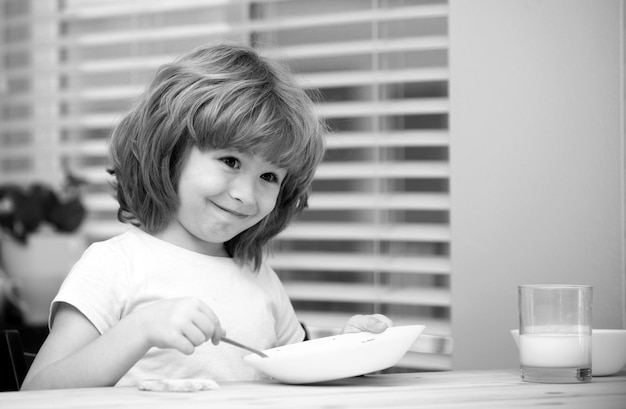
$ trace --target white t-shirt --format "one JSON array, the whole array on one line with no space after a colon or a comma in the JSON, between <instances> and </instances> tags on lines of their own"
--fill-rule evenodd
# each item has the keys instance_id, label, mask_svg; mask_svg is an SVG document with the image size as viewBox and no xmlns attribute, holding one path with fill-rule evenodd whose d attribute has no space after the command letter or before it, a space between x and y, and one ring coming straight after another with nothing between
<instances>
[{"instance_id":1,"label":"white t-shirt","mask_svg":"<svg viewBox=\"0 0 626 409\"><path fill-rule=\"evenodd\" d=\"M158 300L182 297L197 297L206 303L218 317L229 338L248 344L260 350L302 341L304 333L286 293L276 274L265 262L257 274L246 267L240 267L230 258L207 256L181 248L156 238L136 228L132 228L126 232L106 241L92 244L72 269L52 303L50 321L51 325L58 302L68 303L84 314L101 334L105 332L130 313ZM186 355L176 350L152 348L116 385L134 385L143 379L188 378L209 378L216 381L251 380L266 377L241 360L249 352L222 342L217 347L209 341L196 348L194 354Z\"/></svg>"}]
</instances>

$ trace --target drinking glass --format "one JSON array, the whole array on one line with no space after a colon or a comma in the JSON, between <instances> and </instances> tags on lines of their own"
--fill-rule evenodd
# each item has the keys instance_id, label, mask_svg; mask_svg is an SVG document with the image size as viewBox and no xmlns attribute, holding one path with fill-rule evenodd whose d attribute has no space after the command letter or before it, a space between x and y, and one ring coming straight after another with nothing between
<instances>
[{"instance_id":1,"label":"drinking glass","mask_svg":"<svg viewBox=\"0 0 626 409\"><path fill-rule=\"evenodd\" d=\"M523 381L549 383L579 383L591 381L591 377L592 287L587 285L520 285L519 290L519 333L520 373Z\"/></svg>"}]
</instances>

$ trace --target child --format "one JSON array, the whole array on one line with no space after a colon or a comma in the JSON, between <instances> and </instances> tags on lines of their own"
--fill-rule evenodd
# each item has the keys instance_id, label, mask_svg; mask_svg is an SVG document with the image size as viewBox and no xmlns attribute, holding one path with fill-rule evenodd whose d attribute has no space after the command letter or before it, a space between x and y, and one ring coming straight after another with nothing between
<instances>
[{"instance_id":1,"label":"child","mask_svg":"<svg viewBox=\"0 0 626 409\"><path fill-rule=\"evenodd\" d=\"M228 332L228 337L261 350L304 340L305 335L278 277L263 259L263 246L286 227L305 208L315 169L323 157L323 127L314 113L312 101L295 84L286 67L263 58L247 47L232 45L202 46L159 70L146 93L113 132L110 148L111 174L115 176L119 219L134 225L128 231L106 241L93 244L73 268L52 304L49 334L26 378L22 389L34 389L134 385L145 379L212 379L216 381L262 379L262 375L241 360L248 352L219 341ZM392 323L382 315L352 317L343 332L364 331L381 332Z\"/></svg>"}]
</instances>

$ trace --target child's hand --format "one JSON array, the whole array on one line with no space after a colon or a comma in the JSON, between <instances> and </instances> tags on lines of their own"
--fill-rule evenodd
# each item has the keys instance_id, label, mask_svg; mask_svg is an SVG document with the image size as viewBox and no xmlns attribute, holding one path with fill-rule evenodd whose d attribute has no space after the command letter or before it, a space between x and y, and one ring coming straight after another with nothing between
<instances>
[{"instance_id":1,"label":"child's hand","mask_svg":"<svg viewBox=\"0 0 626 409\"><path fill-rule=\"evenodd\" d=\"M145 336L148 347L169 348L174 348L186 354L190 354L194 352L195 347L204 343L210 339L216 346L225 332L221 327L219 320L213 311L203 302L195 298L180 298L158 301L129 315Z\"/></svg>"},{"instance_id":2,"label":"child's hand","mask_svg":"<svg viewBox=\"0 0 626 409\"><path fill-rule=\"evenodd\" d=\"M364 332L364 331L376 333L380 333L389 327L393 327L393 322L387 317L381 314L375 314L371 315L356 315L350 318L340 333Z\"/></svg>"}]
</instances>

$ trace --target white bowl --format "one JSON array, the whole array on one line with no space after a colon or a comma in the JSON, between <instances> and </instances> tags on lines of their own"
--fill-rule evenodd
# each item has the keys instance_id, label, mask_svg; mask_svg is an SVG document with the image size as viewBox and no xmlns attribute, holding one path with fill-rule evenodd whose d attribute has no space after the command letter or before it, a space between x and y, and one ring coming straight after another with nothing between
<instances>
[{"instance_id":1,"label":"white bowl","mask_svg":"<svg viewBox=\"0 0 626 409\"><path fill-rule=\"evenodd\" d=\"M269 356L265 358L253 354L244 357L245 362L281 382L289 384L298 384L322 382L362 375L391 367L399 361L414 343L424 329L425 325L409 325L388 328L384 332L377 334L367 332L351 333L321 338L270 349L262 351Z\"/></svg>"},{"instance_id":2,"label":"white bowl","mask_svg":"<svg viewBox=\"0 0 626 409\"><path fill-rule=\"evenodd\" d=\"M620 371L626 364L626 329L592 329L592 376L605 376L612 375ZM510 331L518 347L519 347L519 329L514 329Z\"/></svg>"}]
</instances>

